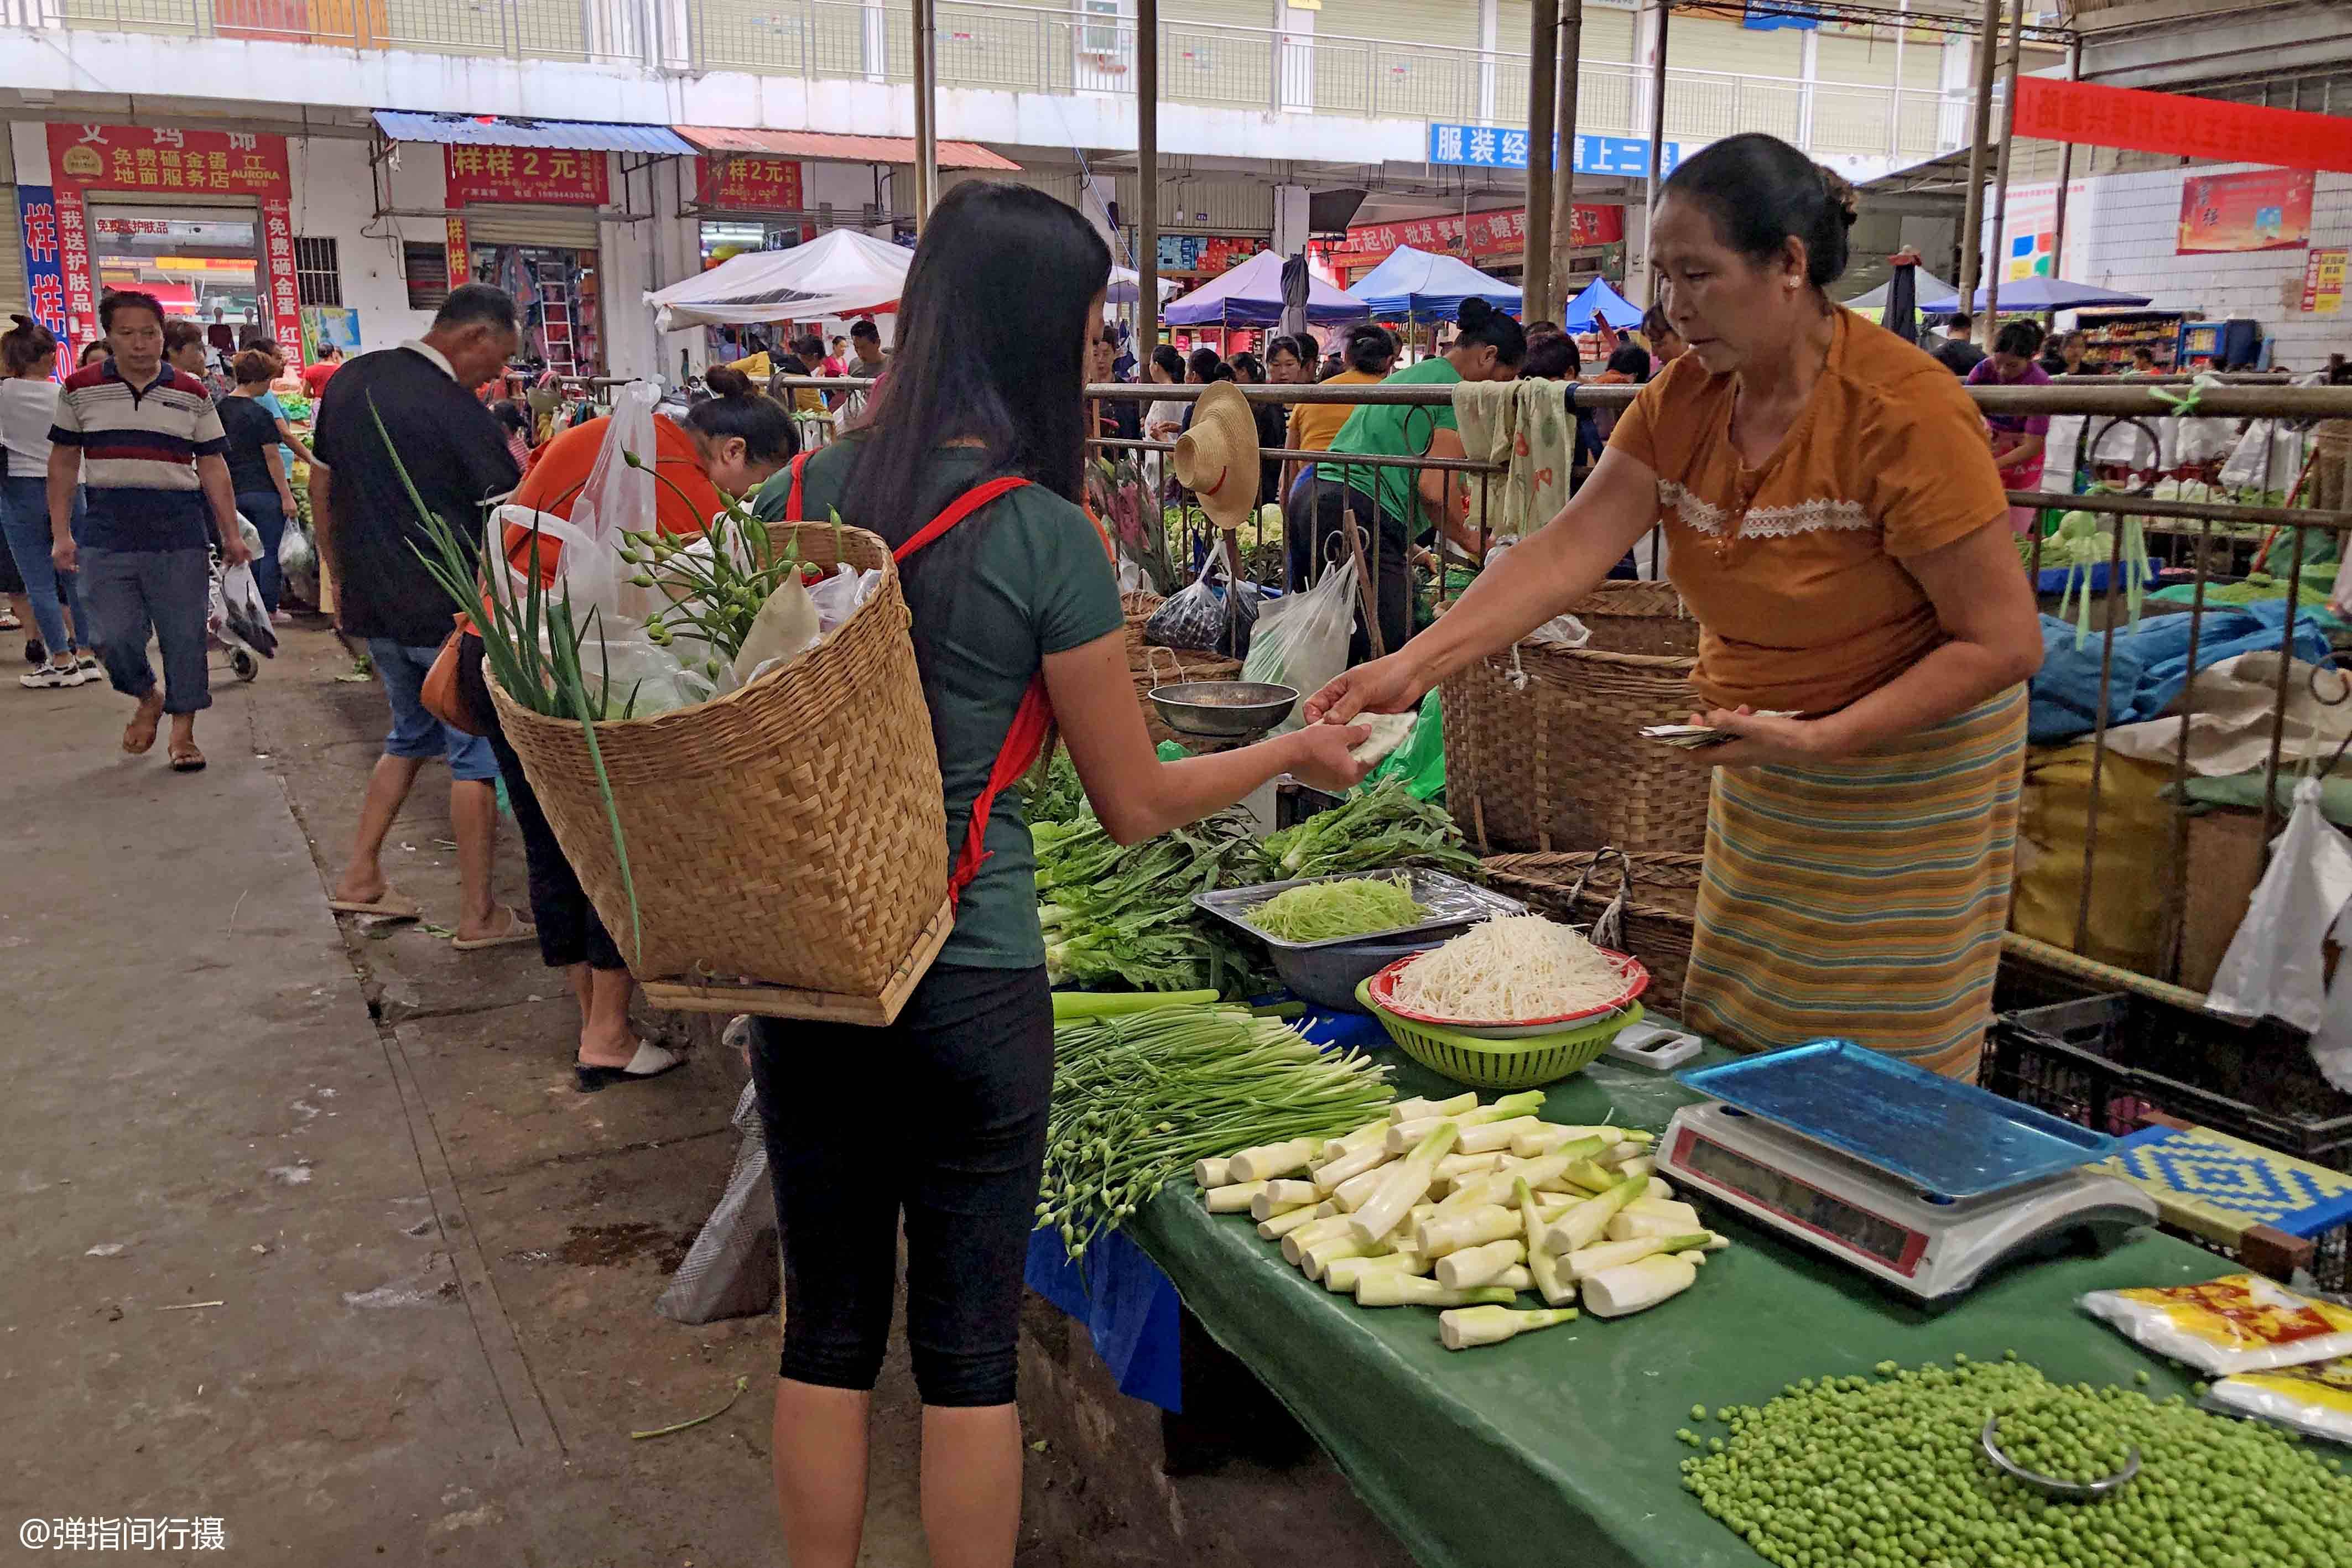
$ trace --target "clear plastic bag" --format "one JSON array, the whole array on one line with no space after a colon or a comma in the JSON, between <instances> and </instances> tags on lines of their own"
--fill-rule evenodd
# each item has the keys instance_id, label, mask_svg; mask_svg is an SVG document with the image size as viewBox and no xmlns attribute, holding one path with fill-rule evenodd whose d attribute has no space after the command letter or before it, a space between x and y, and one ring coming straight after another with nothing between
<instances>
[{"instance_id":1,"label":"clear plastic bag","mask_svg":"<svg viewBox=\"0 0 2352 1568\"><path fill-rule=\"evenodd\" d=\"M2250 1019L2271 1015L2306 1031L2318 1031L2327 1010L2323 944L2339 915L2352 900L2352 843L2322 815L2320 781L2307 777L2296 784L2294 810L2284 830L2273 842L2273 855L2210 988L2207 1006L2217 1013Z\"/></svg>"},{"instance_id":2,"label":"clear plastic bag","mask_svg":"<svg viewBox=\"0 0 2352 1568\"><path fill-rule=\"evenodd\" d=\"M2261 1419L2311 1437L2352 1445L2352 1356L2331 1361L2231 1376L2212 1385L2202 1402L2203 1407L2230 1415Z\"/></svg>"},{"instance_id":3,"label":"clear plastic bag","mask_svg":"<svg viewBox=\"0 0 2352 1568\"><path fill-rule=\"evenodd\" d=\"M226 630L263 656L274 657L278 643L267 608L248 563L226 567L221 573L216 591L218 607Z\"/></svg>"},{"instance_id":4,"label":"clear plastic bag","mask_svg":"<svg viewBox=\"0 0 2352 1568\"><path fill-rule=\"evenodd\" d=\"M2079 1298L2081 1308L2148 1350L2216 1375L2250 1373L2352 1355L2352 1310L2305 1298L2260 1276L2237 1273L2196 1285L2095 1291Z\"/></svg>"},{"instance_id":5,"label":"clear plastic bag","mask_svg":"<svg viewBox=\"0 0 2352 1568\"><path fill-rule=\"evenodd\" d=\"M883 575L879 568L859 571L844 562L837 566L834 575L810 586L807 591L817 611L821 632L828 633L847 621L878 589Z\"/></svg>"},{"instance_id":6,"label":"clear plastic bag","mask_svg":"<svg viewBox=\"0 0 2352 1568\"><path fill-rule=\"evenodd\" d=\"M289 517L278 555L280 570L289 580L314 577L317 561L315 549L307 531L297 520Z\"/></svg>"},{"instance_id":7,"label":"clear plastic bag","mask_svg":"<svg viewBox=\"0 0 2352 1568\"><path fill-rule=\"evenodd\" d=\"M1273 601L1260 612L1242 674L1243 680L1286 685L1300 693L1300 700L1272 733L1282 733L1299 727L1303 702L1344 672L1358 606L1359 573L1352 555L1335 549L1319 580L1312 587Z\"/></svg>"},{"instance_id":8,"label":"clear plastic bag","mask_svg":"<svg viewBox=\"0 0 2352 1568\"><path fill-rule=\"evenodd\" d=\"M763 1313L772 1307L781 1290L781 1271L776 1242L778 1228L765 1145L757 1112L755 1086L745 1084L732 1120L742 1134L725 1192L654 1307L659 1315L686 1324Z\"/></svg>"},{"instance_id":9,"label":"clear plastic bag","mask_svg":"<svg viewBox=\"0 0 2352 1568\"><path fill-rule=\"evenodd\" d=\"M1194 583L1166 600L1146 622L1145 641L1152 645L1216 653L1246 659L1261 599L1255 585L1244 580L1229 591L1212 580L1223 572L1221 550L1213 547Z\"/></svg>"}]
</instances>

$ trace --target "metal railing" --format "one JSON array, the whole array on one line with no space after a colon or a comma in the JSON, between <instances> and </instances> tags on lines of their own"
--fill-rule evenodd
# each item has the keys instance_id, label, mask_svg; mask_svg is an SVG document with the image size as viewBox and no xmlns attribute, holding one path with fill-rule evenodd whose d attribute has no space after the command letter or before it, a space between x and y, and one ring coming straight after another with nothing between
<instances>
[{"instance_id":1,"label":"metal railing","mask_svg":"<svg viewBox=\"0 0 2352 1568\"><path fill-rule=\"evenodd\" d=\"M913 77L909 10L848 0L0 0L0 24L39 29L89 29L301 42L331 47L619 64L671 71L722 71L902 83ZM1160 96L1164 102L1517 128L1526 122L1528 57L1507 51L1170 19L1160 24ZM1924 157L1962 144L1966 94L1696 70L1668 70L1666 134L1674 140L1711 140L1740 131L1766 131L1821 152ZM1037 6L950 0L938 5L938 80L945 87L1055 94L1132 92L1138 27L1131 19ZM1580 64L1579 132L1645 137L1650 84L1645 67L1589 59Z\"/></svg>"}]
</instances>

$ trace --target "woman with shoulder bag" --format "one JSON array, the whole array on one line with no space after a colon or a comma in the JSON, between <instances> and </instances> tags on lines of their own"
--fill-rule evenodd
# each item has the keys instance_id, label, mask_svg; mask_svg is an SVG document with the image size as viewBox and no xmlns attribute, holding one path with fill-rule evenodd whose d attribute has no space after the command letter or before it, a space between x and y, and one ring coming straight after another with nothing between
<instances>
[{"instance_id":1,"label":"woman with shoulder bag","mask_svg":"<svg viewBox=\"0 0 2352 1568\"><path fill-rule=\"evenodd\" d=\"M943 779L957 914L945 947L887 1029L759 1019L752 1061L783 1236L786 1311L772 1449L788 1556L796 1568L847 1568L857 1560L866 1491L868 1410L889 1336L902 1216L908 1253L908 1336L924 1410L921 1484L929 1559L936 1568L1010 1568L1019 1527L1023 1451L1014 1396L1017 1320L1045 1148L1054 1058L1053 1025L1034 880L1034 852L1016 793L1003 786L1034 763L1057 725L1096 811L1112 837L1131 843L1230 806L1284 771L1328 790L1350 788L1366 770L1347 755L1364 729L1318 726L1234 751L1164 764L1156 759L1128 672L1119 591L1102 541L1079 505L1086 434L1085 364L1111 265L1108 247L1076 210L1034 189L975 181L950 190L928 219L906 280L894 366L860 425L762 490L761 516L841 519L881 536L897 552ZM904 1148L877 1173L868 1136L838 1108L879 1095L889 1100Z\"/></svg>"}]
</instances>

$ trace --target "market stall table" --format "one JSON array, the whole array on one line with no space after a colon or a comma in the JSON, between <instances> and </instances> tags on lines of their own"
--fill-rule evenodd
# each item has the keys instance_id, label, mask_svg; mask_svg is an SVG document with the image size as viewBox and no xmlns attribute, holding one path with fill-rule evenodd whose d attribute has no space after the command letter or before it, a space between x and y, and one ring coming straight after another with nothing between
<instances>
[{"instance_id":1,"label":"market stall table","mask_svg":"<svg viewBox=\"0 0 2352 1568\"><path fill-rule=\"evenodd\" d=\"M1853 1271L1786 1243L1714 1202L1702 1211L1735 1245L1708 1260L1700 1288L1647 1312L1612 1322L1589 1318L1497 1347L1451 1354L1439 1345L1436 1312L1416 1308L1365 1310L1307 1280L1240 1216L1209 1216L1188 1183L1175 1183L1129 1221L1129 1233L1166 1272L1207 1333L1252 1369L1336 1459L1367 1503L1423 1563L1440 1568L1573 1557L1580 1568L1653 1563L1688 1568L1762 1561L1682 1488L1679 1464L1691 1451L1675 1438L1694 1405L1760 1404L1799 1378L1869 1374L1874 1364L2017 1354L2060 1381L2133 1385L2135 1372L2149 1372L2153 1396L2187 1392L2187 1381L2074 1307L2089 1290L2200 1281L2229 1271L2228 1261L2147 1230L2102 1258L2070 1254L1999 1271L1953 1308L1929 1314L1881 1291ZM1543 1115L1568 1124L1612 1121L1659 1132L1675 1108L1696 1098L1668 1077L1601 1062L1554 1087ZM1459 1087L1388 1051L1399 1095L1455 1093Z\"/></svg>"}]
</instances>

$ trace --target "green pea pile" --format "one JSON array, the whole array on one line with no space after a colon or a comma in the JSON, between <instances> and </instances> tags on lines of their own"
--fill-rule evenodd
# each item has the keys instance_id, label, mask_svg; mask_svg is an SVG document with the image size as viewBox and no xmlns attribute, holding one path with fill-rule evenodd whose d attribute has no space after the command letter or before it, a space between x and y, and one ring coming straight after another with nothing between
<instances>
[{"instance_id":1,"label":"green pea pile","mask_svg":"<svg viewBox=\"0 0 2352 1568\"><path fill-rule=\"evenodd\" d=\"M1763 1406L1727 1406L1713 1413L1728 1439L1682 1427L1676 1437L1703 1453L1682 1460L1684 1484L1709 1512L1780 1568L2340 1568L2352 1562L2352 1477L2281 1428L2202 1412L2177 1396L2158 1402L2133 1389L2054 1383L2011 1358L1905 1369L1881 1362L1877 1377L1805 1378ZM2099 1501L2061 1501L2000 1472L1983 1454L1978 1437L1996 1414L2002 1449L2024 1467L2061 1479L2095 1481L2121 1469L2128 1448L2138 1448L2143 1464L2137 1479Z\"/></svg>"}]
</instances>

